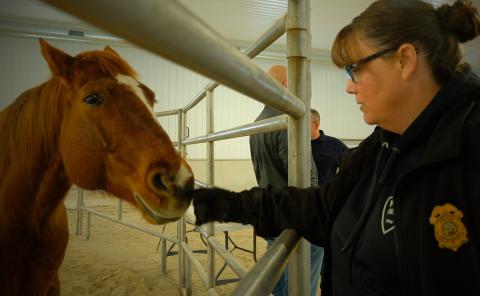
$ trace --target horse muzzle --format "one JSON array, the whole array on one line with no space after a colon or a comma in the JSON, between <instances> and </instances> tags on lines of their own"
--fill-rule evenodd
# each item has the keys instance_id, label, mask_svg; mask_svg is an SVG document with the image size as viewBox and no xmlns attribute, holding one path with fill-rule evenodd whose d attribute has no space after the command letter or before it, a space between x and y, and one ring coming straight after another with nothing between
<instances>
[{"instance_id":1,"label":"horse muzzle","mask_svg":"<svg viewBox=\"0 0 480 296\"><path fill-rule=\"evenodd\" d=\"M174 211L170 210L160 209L154 209L139 193L134 193L135 200L138 207L143 213L149 221L155 224L164 224L178 220L184 213L188 207L189 203L186 203L186 206L178 209Z\"/></svg>"},{"instance_id":2,"label":"horse muzzle","mask_svg":"<svg viewBox=\"0 0 480 296\"><path fill-rule=\"evenodd\" d=\"M133 193L138 206L151 222L158 224L163 224L177 220L183 215L190 204L192 198L193 186L193 175L190 169L186 163L182 161L179 168L174 176L165 172L164 168L158 167L150 170L147 175L147 184L150 192L144 195L139 192Z\"/></svg>"}]
</instances>

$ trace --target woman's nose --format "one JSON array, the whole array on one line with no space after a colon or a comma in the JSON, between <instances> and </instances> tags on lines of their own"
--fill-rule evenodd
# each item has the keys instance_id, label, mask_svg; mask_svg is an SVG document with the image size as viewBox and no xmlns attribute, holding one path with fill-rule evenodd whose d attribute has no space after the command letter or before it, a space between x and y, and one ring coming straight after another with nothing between
<instances>
[{"instance_id":1,"label":"woman's nose","mask_svg":"<svg viewBox=\"0 0 480 296\"><path fill-rule=\"evenodd\" d=\"M349 94L355 94L356 92L356 84L349 79L350 80L347 80L346 88L346 92Z\"/></svg>"}]
</instances>

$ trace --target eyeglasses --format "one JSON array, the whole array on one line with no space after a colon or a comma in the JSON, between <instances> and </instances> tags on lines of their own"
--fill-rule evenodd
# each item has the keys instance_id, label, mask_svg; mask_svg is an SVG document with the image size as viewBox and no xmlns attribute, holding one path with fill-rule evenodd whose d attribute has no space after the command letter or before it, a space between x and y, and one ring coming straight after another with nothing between
<instances>
[{"instance_id":1,"label":"eyeglasses","mask_svg":"<svg viewBox=\"0 0 480 296\"><path fill-rule=\"evenodd\" d=\"M359 67L360 66L367 63L388 53L397 49L399 47L393 47L395 48L390 48L383 50L382 50L371 55L358 61L357 63L351 64L346 65L344 68L346 72L348 77L352 82L357 83L358 81L357 76L356 78L355 72Z\"/></svg>"}]
</instances>

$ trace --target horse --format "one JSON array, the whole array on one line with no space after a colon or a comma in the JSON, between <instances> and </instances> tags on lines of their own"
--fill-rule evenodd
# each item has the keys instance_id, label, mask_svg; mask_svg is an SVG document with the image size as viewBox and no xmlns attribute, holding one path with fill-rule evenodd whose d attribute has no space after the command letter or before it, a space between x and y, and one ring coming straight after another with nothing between
<instances>
[{"instance_id":1,"label":"horse","mask_svg":"<svg viewBox=\"0 0 480 296\"><path fill-rule=\"evenodd\" d=\"M65 253L69 234L64 198L72 185L89 190L103 190L136 206L147 221L154 224L164 224L179 219L190 205L193 186L193 172L174 147L168 136L156 119L153 110L155 99L154 92L138 80L136 72L118 53L108 46L101 50L85 51L73 57L39 38L41 52L48 65L52 75L48 81L23 93L0 113L0 295L60 295L58 271Z\"/></svg>"}]
</instances>

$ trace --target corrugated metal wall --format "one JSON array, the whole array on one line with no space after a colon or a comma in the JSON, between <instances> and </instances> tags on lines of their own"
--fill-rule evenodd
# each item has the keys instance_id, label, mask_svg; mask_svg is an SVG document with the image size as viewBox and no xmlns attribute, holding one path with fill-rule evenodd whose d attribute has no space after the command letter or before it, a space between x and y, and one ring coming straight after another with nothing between
<instances>
[{"instance_id":1,"label":"corrugated metal wall","mask_svg":"<svg viewBox=\"0 0 480 296\"><path fill-rule=\"evenodd\" d=\"M355 139L362 139L370 133L372 127L366 126L353 97L345 93L346 76L343 72L332 66L312 63L312 106L320 112L322 119L322 128L326 133L340 138ZM188 104L202 89L210 81L206 78L145 51L131 46L113 46L139 73L141 81L150 87L156 94L157 103L154 111L162 111L181 108ZM0 66L2 70L0 80L0 108L3 109L24 91L47 80L50 75L46 64L41 56L37 38L0 36ZM264 105L220 85L215 92L215 131L221 130L252 122L261 110ZM216 142L215 153L217 159L250 159L247 138ZM205 134L205 105L201 103L188 114L188 124L191 138ZM64 40L47 40L53 45L73 55L85 50L102 49L104 45L96 43L86 43ZM177 136L176 115L159 120L175 142ZM188 148L188 158L205 158L205 145L193 145ZM254 59L264 70L276 63L286 64L286 61L266 59Z\"/></svg>"}]
</instances>

